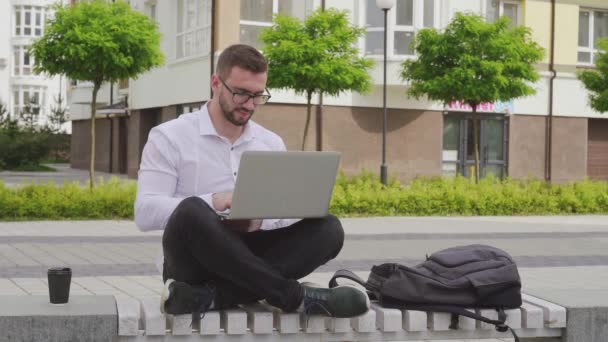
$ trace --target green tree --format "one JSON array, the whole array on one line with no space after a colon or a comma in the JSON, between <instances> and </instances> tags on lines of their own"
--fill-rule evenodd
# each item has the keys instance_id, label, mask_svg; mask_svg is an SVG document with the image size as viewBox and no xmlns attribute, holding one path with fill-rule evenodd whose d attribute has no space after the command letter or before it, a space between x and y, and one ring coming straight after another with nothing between
<instances>
[{"instance_id":1,"label":"green tree","mask_svg":"<svg viewBox=\"0 0 608 342\"><path fill-rule=\"evenodd\" d=\"M73 80L92 82L91 125L90 186L92 191L94 184L95 138L95 122L97 95L100 88L104 82L115 82L122 79L134 78L140 74L162 64L164 59L159 47L160 37L156 24L143 14L132 10L128 4L120 0L114 3L100 0L94 0L65 6L55 5L55 16L47 22L44 36L32 45L30 52L34 59L36 72L45 72L51 75L63 74Z\"/></svg>"},{"instance_id":2,"label":"green tree","mask_svg":"<svg viewBox=\"0 0 608 342\"><path fill-rule=\"evenodd\" d=\"M38 128L37 125L40 115L40 109L39 102L35 100L31 100L25 104L20 114L19 115L23 122L26 130L33 132Z\"/></svg>"},{"instance_id":3,"label":"green tree","mask_svg":"<svg viewBox=\"0 0 608 342\"><path fill-rule=\"evenodd\" d=\"M608 38L604 38L597 42L599 50L595 62L596 70L586 70L579 73L578 77L588 91L590 92L589 97L591 107L598 112L608 112Z\"/></svg>"},{"instance_id":4,"label":"green tree","mask_svg":"<svg viewBox=\"0 0 608 342\"><path fill-rule=\"evenodd\" d=\"M475 181L479 181L479 152L477 110L478 105L489 102L506 101L536 93L531 84L540 78L533 64L540 61L543 56L543 49L531 39L530 29L522 26L511 27L508 17L503 17L492 23L488 23L479 15L457 13L453 19L443 32L433 29L422 29L416 36L412 44L418 58L414 60L407 60L402 63L401 78L410 82L407 94L416 98L424 96L431 100L446 103L460 101L468 104L472 109L475 158Z\"/></svg>"},{"instance_id":5,"label":"green tree","mask_svg":"<svg viewBox=\"0 0 608 342\"><path fill-rule=\"evenodd\" d=\"M10 116L6 107L5 104L0 101L0 129L2 129L7 125L10 120Z\"/></svg>"},{"instance_id":6,"label":"green tree","mask_svg":"<svg viewBox=\"0 0 608 342\"><path fill-rule=\"evenodd\" d=\"M302 143L302 150L305 149L312 109L311 100L314 93L327 94L335 96L345 91L367 92L370 88L371 80L368 71L373 65L373 60L359 57L359 52L355 47L356 40L363 35L365 30L350 25L346 11L339 11L335 9L319 9L307 17L303 22L293 17L278 15L274 18L273 26L262 31L260 38L265 44L263 52L269 64L268 81L268 87L278 89L292 89L298 94L305 94L307 101L307 114Z\"/></svg>"},{"instance_id":7,"label":"green tree","mask_svg":"<svg viewBox=\"0 0 608 342\"><path fill-rule=\"evenodd\" d=\"M64 100L60 92L58 96L55 100L55 105L51 107L51 112L49 116L50 125L49 130L54 133L60 133L62 125L68 121L67 114L67 110L64 104Z\"/></svg>"}]
</instances>

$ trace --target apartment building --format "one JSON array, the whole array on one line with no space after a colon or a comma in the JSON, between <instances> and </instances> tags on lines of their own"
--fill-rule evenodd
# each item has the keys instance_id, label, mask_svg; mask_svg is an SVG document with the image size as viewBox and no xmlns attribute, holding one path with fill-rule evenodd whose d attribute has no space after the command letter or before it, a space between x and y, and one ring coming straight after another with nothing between
<instances>
[{"instance_id":1,"label":"apartment building","mask_svg":"<svg viewBox=\"0 0 608 342\"><path fill-rule=\"evenodd\" d=\"M396 5L388 13L387 105L388 109L387 161L389 174L407 182L417 176L471 174L473 170L472 121L467 106L457 102L445 105L406 97L407 86L398 77L401 61L414 57L409 44L417 31L426 27L444 28L457 12L475 12L492 21L503 15L509 16L515 24L530 27L534 38L546 51L545 58L537 67L542 77L535 85L536 95L503 103L486 103L479 108L481 160L482 174L490 172L500 176L549 178L558 182L581 179L585 177L608 179L608 114L595 113L588 105L588 94L576 77L577 71L593 67L597 38L608 37L608 3L604 0L396 0ZM156 125L198 108L211 98L209 80L217 55L228 45L240 42L263 48L257 38L261 29L270 26L273 13L283 13L301 17L321 6L349 10L353 24L367 27L367 34L359 42L360 53L375 59L376 65L371 72L374 85L370 94L346 93L336 97L315 98L315 112L307 148L342 151L342 169L350 175L365 169L374 172L380 169L382 140L383 38L383 14L373 0L131 0L131 5L157 22L163 37L161 47L166 56L166 64L134 80L104 87L99 97L103 108L98 116L97 170L126 173L136 178L142 149L150 129ZM275 131L283 137L289 149L298 149L305 122L305 99L290 92L271 89L272 101L256 110L254 120ZM72 166L84 169L88 167L90 85L82 84L71 90L72 144Z\"/></svg>"},{"instance_id":2,"label":"apartment building","mask_svg":"<svg viewBox=\"0 0 608 342\"><path fill-rule=\"evenodd\" d=\"M56 0L2 0L0 6L0 101L14 118L18 118L20 113L27 111L38 113L37 120L40 125L48 122L48 116L61 94L64 107L66 104L66 80L62 77L49 77L45 75L36 75L33 71L34 60L27 50L34 40L44 34L44 24L46 19L53 14L51 6ZM71 125L65 124L64 130L69 132Z\"/></svg>"}]
</instances>

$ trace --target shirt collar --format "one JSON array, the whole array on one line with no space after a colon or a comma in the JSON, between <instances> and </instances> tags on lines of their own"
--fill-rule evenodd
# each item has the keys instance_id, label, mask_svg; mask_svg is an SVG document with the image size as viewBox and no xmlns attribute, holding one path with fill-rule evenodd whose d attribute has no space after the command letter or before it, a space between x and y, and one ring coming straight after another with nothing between
<instances>
[{"instance_id":1,"label":"shirt collar","mask_svg":"<svg viewBox=\"0 0 608 342\"><path fill-rule=\"evenodd\" d=\"M220 136L212 123L208 109L208 103L206 103L199 112L199 131L200 135L209 135ZM235 143L236 144L253 140L255 137L252 121L250 120L245 126L243 133Z\"/></svg>"}]
</instances>

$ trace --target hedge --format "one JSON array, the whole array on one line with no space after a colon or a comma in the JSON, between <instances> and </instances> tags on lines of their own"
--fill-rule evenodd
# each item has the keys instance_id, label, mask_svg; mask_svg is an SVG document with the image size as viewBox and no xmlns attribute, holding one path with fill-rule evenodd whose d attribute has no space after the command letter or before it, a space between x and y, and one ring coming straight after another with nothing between
<instances>
[{"instance_id":1,"label":"hedge","mask_svg":"<svg viewBox=\"0 0 608 342\"><path fill-rule=\"evenodd\" d=\"M608 214L608 182L587 180L563 184L552 184L534 179L524 180L485 178L477 184L463 177L449 178L416 179L404 186L394 179L384 188L380 183L377 176L369 173L364 173L358 176L350 178L340 174L336 182L330 207L331 212L339 217L358 216L439 216L539 215L600 214ZM93 191L76 183L66 183L58 186L51 183L40 185L30 184L9 188L0 181L0 220L51 220L74 219L133 219L133 204L136 192L136 182L113 178L107 182L100 180Z\"/></svg>"},{"instance_id":2,"label":"hedge","mask_svg":"<svg viewBox=\"0 0 608 342\"><path fill-rule=\"evenodd\" d=\"M331 206L332 213L341 216L443 216L458 215L462 216L533 215L602 214L608 214L608 182L585 180L564 184L552 184L537 179L519 180L510 179L500 180L493 177L483 178L477 185L472 180L461 177L449 178L415 179L405 187L393 179L384 189L375 175L364 174L351 180L343 176L339 177L333 195Z\"/></svg>"}]
</instances>

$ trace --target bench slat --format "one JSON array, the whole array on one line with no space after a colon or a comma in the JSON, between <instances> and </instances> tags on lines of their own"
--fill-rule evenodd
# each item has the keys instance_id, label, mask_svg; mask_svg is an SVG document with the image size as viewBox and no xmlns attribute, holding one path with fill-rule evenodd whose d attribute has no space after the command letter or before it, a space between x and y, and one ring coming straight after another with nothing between
<instances>
[{"instance_id":1,"label":"bench slat","mask_svg":"<svg viewBox=\"0 0 608 342\"><path fill-rule=\"evenodd\" d=\"M301 312L300 317L300 325L303 331L307 333L321 333L325 331L325 316L317 315L307 315Z\"/></svg>"},{"instance_id":2,"label":"bench slat","mask_svg":"<svg viewBox=\"0 0 608 342\"><path fill-rule=\"evenodd\" d=\"M118 316L118 332L119 336L134 336L139 334L140 308L140 302L133 298L119 295L118 296L114 296L116 301Z\"/></svg>"},{"instance_id":3,"label":"bench slat","mask_svg":"<svg viewBox=\"0 0 608 342\"><path fill-rule=\"evenodd\" d=\"M351 318L351 325L354 330L358 332L364 332L362 333L372 332L376 331L376 310L370 310L363 315L356 317Z\"/></svg>"},{"instance_id":4,"label":"bench slat","mask_svg":"<svg viewBox=\"0 0 608 342\"><path fill-rule=\"evenodd\" d=\"M411 332L426 331L428 326L427 325L427 313L422 311L407 310L403 310L402 314L403 316L403 326L406 331Z\"/></svg>"},{"instance_id":5,"label":"bench slat","mask_svg":"<svg viewBox=\"0 0 608 342\"><path fill-rule=\"evenodd\" d=\"M195 322L192 322L192 314L184 314L182 315L167 315L167 325L170 330L172 335L178 336L191 335L193 327Z\"/></svg>"},{"instance_id":6,"label":"bench slat","mask_svg":"<svg viewBox=\"0 0 608 342\"><path fill-rule=\"evenodd\" d=\"M153 297L140 298L141 312L141 321L143 322L143 326L144 334L150 336L161 336L165 335L166 331L166 320L165 315L161 313L160 308L160 296L153 296Z\"/></svg>"},{"instance_id":7,"label":"bench slat","mask_svg":"<svg viewBox=\"0 0 608 342\"><path fill-rule=\"evenodd\" d=\"M494 309L476 309L477 313L489 319L496 320L498 319L498 312ZM495 330L496 328L494 325L490 324L480 321L476 321L476 323L477 329L486 330Z\"/></svg>"},{"instance_id":8,"label":"bench slat","mask_svg":"<svg viewBox=\"0 0 608 342\"><path fill-rule=\"evenodd\" d=\"M285 312L275 307L262 303L261 305L265 307L273 313L273 327L281 334L294 334L300 332L300 314L296 312Z\"/></svg>"},{"instance_id":9,"label":"bench slat","mask_svg":"<svg viewBox=\"0 0 608 342\"><path fill-rule=\"evenodd\" d=\"M208 311L200 321L200 335L216 335L220 333L220 311Z\"/></svg>"},{"instance_id":10,"label":"bench slat","mask_svg":"<svg viewBox=\"0 0 608 342\"><path fill-rule=\"evenodd\" d=\"M247 315L245 311L240 309L232 309L230 310L222 311L221 316L221 326L228 335L241 335L247 333Z\"/></svg>"},{"instance_id":11,"label":"bench slat","mask_svg":"<svg viewBox=\"0 0 608 342\"><path fill-rule=\"evenodd\" d=\"M428 324L429 330L436 331L446 331L450 330L451 320L451 314L442 312L429 312L428 315ZM468 317L462 316L458 316L458 326L459 330L475 330L476 326L476 320ZM466 310L474 312L474 309L468 309Z\"/></svg>"},{"instance_id":12,"label":"bench slat","mask_svg":"<svg viewBox=\"0 0 608 342\"><path fill-rule=\"evenodd\" d=\"M543 318L543 313L542 309L538 307L525 302L521 305L522 317L522 328L542 328L544 323Z\"/></svg>"},{"instance_id":13,"label":"bench slat","mask_svg":"<svg viewBox=\"0 0 608 342\"><path fill-rule=\"evenodd\" d=\"M515 329L520 329L522 326L522 314L520 309L507 309L509 310L505 310L505 312L507 316L507 318L505 322L510 328Z\"/></svg>"},{"instance_id":14,"label":"bench slat","mask_svg":"<svg viewBox=\"0 0 608 342\"><path fill-rule=\"evenodd\" d=\"M247 325L250 330L255 334L269 334L273 332L273 314L271 310L259 304L251 304L242 307L247 313Z\"/></svg>"},{"instance_id":15,"label":"bench slat","mask_svg":"<svg viewBox=\"0 0 608 342\"><path fill-rule=\"evenodd\" d=\"M334 318L329 317L325 318L325 325L327 330L333 333L343 333L352 331L350 319L348 318Z\"/></svg>"},{"instance_id":16,"label":"bench slat","mask_svg":"<svg viewBox=\"0 0 608 342\"><path fill-rule=\"evenodd\" d=\"M522 299L526 302L535 306L540 307L543 311L544 320L545 326L552 328L559 328L566 327L566 309L563 307L536 297L531 296L526 294L522 294Z\"/></svg>"},{"instance_id":17,"label":"bench slat","mask_svg":"<svg viewBox=\"0 0 608 342\"><path fill-rule=\"evenodd\" d=\"M376 303L372 303L371 307L376 313L376 324L377 328L384 332L392 332L402 330L402 315L401 310L388 308L384 308Z\"/></svg>"}]
</instances>

